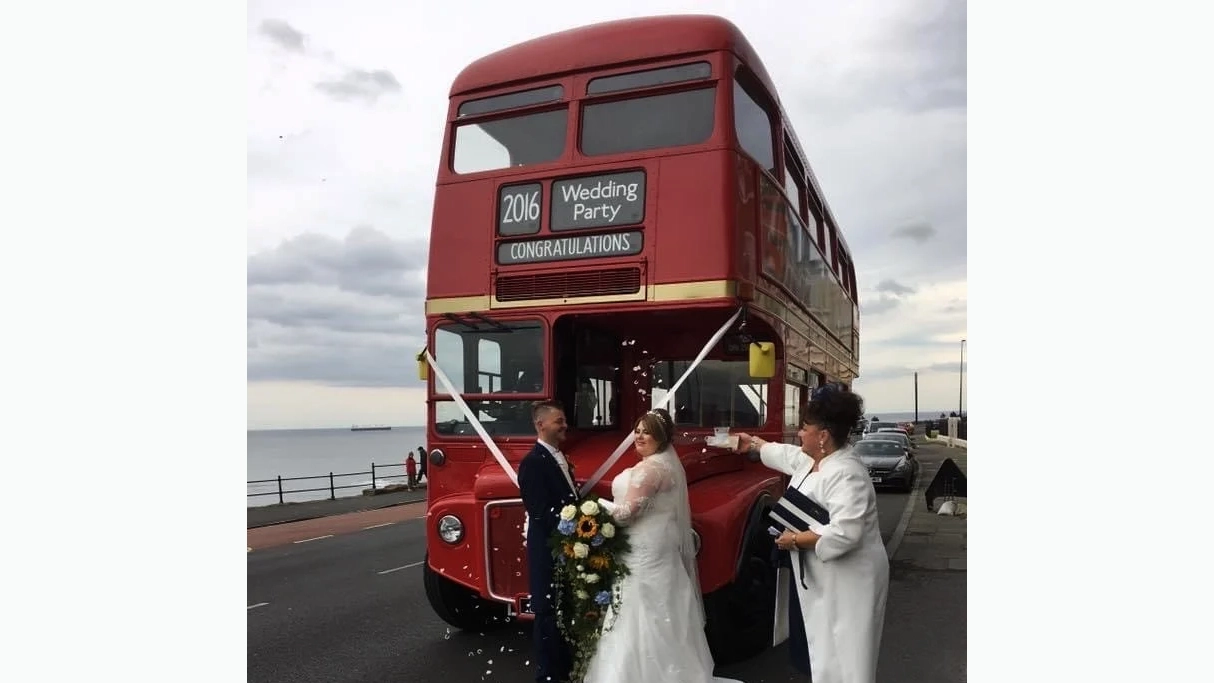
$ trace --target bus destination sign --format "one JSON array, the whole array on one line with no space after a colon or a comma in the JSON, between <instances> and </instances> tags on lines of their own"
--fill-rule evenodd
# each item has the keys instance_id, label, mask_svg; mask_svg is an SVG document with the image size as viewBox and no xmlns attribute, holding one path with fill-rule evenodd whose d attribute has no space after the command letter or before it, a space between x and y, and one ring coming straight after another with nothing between
<instances>
[{"instance_id":1,"label":"bus destination sign","mask_svg":"<svg viewBox=\"0 0 1214 683\"><path fill-rule=\"evenodd\" d=\"M498 245L497 259L499 264L507 265L554 261L634 255L640 253L643 245L643 234L639 230L620 233L588 236L577 236L506 242Z\"/></svg>"},{"instance_id":2,"label":"bus destination sign","mask_svg":"<svg viewBox=\"0 0 1214 683\"><path fill-rule=\"evenodd\" d=\"M645 193L645 175L643 170L554 181L551 196L551 230L558 231L640 224L644 217Z\"/></svg>"}]
</instances>

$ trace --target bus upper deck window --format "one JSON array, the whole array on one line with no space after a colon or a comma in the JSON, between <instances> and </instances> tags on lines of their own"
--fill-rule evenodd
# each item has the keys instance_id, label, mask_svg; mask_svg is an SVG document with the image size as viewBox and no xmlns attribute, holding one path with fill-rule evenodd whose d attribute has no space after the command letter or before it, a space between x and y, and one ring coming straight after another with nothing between
<instances>
[{"instance_id":1,"label":"bus upper deck window","mask_svg":"<svg viewBox=\"0 0 1214 683\"><path fill-rule=\"evenodd\" d=\"M566 108L556 110L526 114L477 122L457 124L454 137L453 169L456 173L465 174L549 162L560 158L564 151L568 116Z\"/></svg>"},{"instance_id":2,"label":"bus upper deck window","mask_svg":"<svg viewBox=\"0 0 1214 683\"><path fill-rule=\"evenodd\" d=\"M582 112L581 151L587 155L601 155L697 144L706 141L712 134L714 123L715 87L585 105Z\"/></svg>"},{"instance_id":3,"label":"bus upper deck window","mask_svg":"<svg viewBox=\"0 0 1214 683\"><path fill-rule=\"evenodd\" d=\"M687 81L708 79L711 75L711 66L707 61L627 73L596 78L590 81L587 87L587 94L600 94L625 90L637 89Z\"/></svg>"}]
</instances>

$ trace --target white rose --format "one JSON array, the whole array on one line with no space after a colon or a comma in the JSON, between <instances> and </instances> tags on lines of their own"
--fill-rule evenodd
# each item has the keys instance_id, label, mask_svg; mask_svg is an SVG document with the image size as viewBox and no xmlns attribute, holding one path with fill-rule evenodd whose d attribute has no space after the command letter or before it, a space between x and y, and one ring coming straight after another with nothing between
<instances>
[{"instance_id":1,"label":"white rose","mask_svg":"<svg viewBox=\"0 0 1214 683\"><path fill-rule=\"evenodd\" d=\"M585 515L593 516L598 514L599 510L598 504L592 500L586 500L581 506L581 512Z\"/></svg>"},{"instance_id":2,"label":"white rose","mask_svg":"<svg viewBox=\"0 0 1214 683\"><path fill-rule=\"evenodd\" d=\"M614 537L615 533L615 528L613 524L609 523L604 523L600 528L601 535L605 538L610 538Z\"/></svg>"},{"instance_id":3,"label":"white rose","mask_svg":"<svg viewBox=\"0 0 1214 683\"><path fill-rule=\"evenodd\" d=\"M587 574L584 578L585 582L589 584L593 584L598 582L600 578L598 574Z\"/></svg>"},{"instance_id":4,"label":"white rose","mask_svg":"<svg viewBox=\"0 0 1214 683\"><path fill-rule=\"evenodd\" d=\"M589 594L586 591L578 589L575 594L577 598L581 600L585 600L589 598Z\"/></svg>"},{"instance_id":5,"label":"white rose","mask_svg":"<svg viewBox=\"0 0 1214 683\"><path fill-rule=\"evenodd\" d=\"M577 513L577 508L573 505L567 505L562 508L560 515L561 520L571 520L575 517Z\"/></svg>"},{"instance_id":6,"label":"white rose","mask_svg":"<svg viewBox=\"0 0 1214 683\"><path fill-rule=\"evenodd\" d=\"M589 551L589 547L586 543L576 542L573 547L574 556L579 559L582 559L588 556Z\"/></svg>"}]
</instances>

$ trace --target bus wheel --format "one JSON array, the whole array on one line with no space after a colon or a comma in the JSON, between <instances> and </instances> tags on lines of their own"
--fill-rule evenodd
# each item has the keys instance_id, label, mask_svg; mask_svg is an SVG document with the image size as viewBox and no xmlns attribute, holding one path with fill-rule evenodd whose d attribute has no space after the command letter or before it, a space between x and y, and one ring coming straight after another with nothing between
<instances>
[{"instance_id":1,"label":"bus wheel","mask_svg":"<svg viewBox=\"0 0 1214 683\"><path fill-rule=\"evenodd\" d=\"M498 603L487 601L463 586L449 580L430 568L427 555L423 563L424 577L423 582L426 595L433 610L443 621L460 630L484 630L501 627L509 623L510 619L505 606Z\"/></svg>"},{"instance_id":2,"label":"bus wheel","mask_svg":"<svg viewBox=\"0 0 1214 683\"><path fill-rule=\"evenodd\" d=\"M707 620L706 635L716 664L729 664L753 657L771 646L775 605L776 572L772 560L774 544L771 537L757 527L751 534L745 549L739 573L733 582L704 597Z\"/></svg>"}]
</instances>

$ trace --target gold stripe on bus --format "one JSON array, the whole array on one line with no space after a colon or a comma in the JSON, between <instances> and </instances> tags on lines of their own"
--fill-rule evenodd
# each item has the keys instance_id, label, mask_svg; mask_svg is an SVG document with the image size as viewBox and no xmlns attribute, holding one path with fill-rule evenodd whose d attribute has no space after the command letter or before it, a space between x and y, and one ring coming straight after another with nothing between
<instances>
[{"instance_id":1,"label":"gold stripe on bus","mask_svg":"<svg viewBox=\"0 0 1214 683\"><path fill-rule=\"evenodd\" d=\"M426 301L425 309L427 315L439 315L447 313L462 313L486 311L490 308L490 296L469 296L467 297L455 297L432 299Z\"/></svg>"},{"instance_id":2,"label":"gold stripe on bus","mask_svg":"<svg viewBox=\"0 0 1214 683\"><path fill-rule=\"evenodd\" d=\"M495 309L641 301L648 295L648 300L665 302L717 298L735 297L737 290L736 282L729 280L709 280L681 283L649 285L647 289L630 294L577 297L568 297L503 301L487 296L453 297L426 300L426 315L453 313L483 312Z\"/></svg>"},{"instance_id":3,"label":"gold stripe on bus","mask_svg":"<svg viewBox=\"0 0 1214 683\"><path fill-rule=\"evenodd\" d=\"M737 292L737 282L730 280L709 280L705 281L650 285L650 301L674 301L734 297Z\"/></svg>"}]
</instances>

